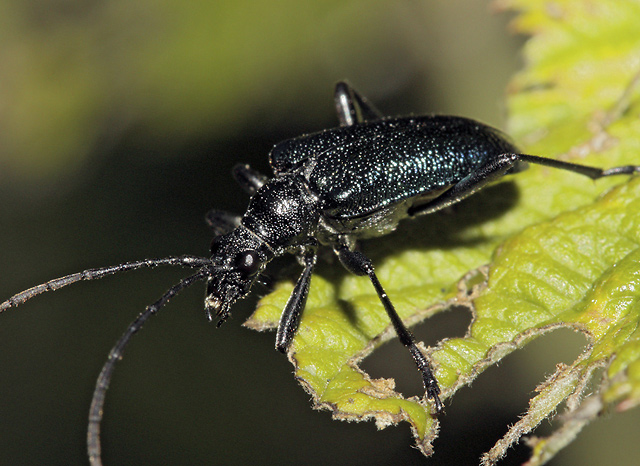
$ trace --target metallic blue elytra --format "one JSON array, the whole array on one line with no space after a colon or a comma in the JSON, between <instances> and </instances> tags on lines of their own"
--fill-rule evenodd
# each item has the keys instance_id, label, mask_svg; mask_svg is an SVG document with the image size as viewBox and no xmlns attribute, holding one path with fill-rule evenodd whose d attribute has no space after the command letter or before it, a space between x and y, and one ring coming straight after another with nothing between
<instances>
[{"instance_id":1,"label":"metallic blue elytra","mask_svg":"<svg viewBox=\"0 0 640 466\"><path fill-rule=\"evenodd\" d=\"M270 179L243 165L237 165L232 172L239 184L252 198L243 217L216 209L208 213L207 220L214 233L210 258L186 256L144 260L84 271L53 280L21 292L0 304L0 311L17 306L38 295L79 281L96 279L129 270L166 265L196 268L198 272L176 284L132 322L112 349L96 383L90 410L87 439L88 453L92 466L101 465L100 429L106 392L115 366L131 338L143 324L181 290L198 281L207 280L205 308L208 317L218 316L218 326L226 320L234 302L245 297L271 260L286 253L294 254L304 268L282 313L276 336L276 349L286 352L295 336L306 301L319 247L331 247L344 267L354 274L368 276L400 340L409 350L423 379L426 397L432 400L436 414L443 411L439 387L428 360L418 347L412 334L403 323L377 277L371 262L358 248L359 239L384 235L395 229L399 221L437 211L471 195L493 180L523 170L529 162L571 171L596 179L606 176L638 173L639 166L621 166L605 170L536 156L521 154L502 132L470 119L450 116L434 116L385 118L363 97L343 81L336 85L335 102L341 127L295 138L276 145L269 155L275 177Z\"/></svg>"},{"instance_id":2,"label":"metallic blue elytra","mask_svg":"<svg viewBox=\"0 0 640 466\"><path fill-rule=\"evenodd\" d=\"M404 203L405 209L434 198L499 155L519 152L503 133L496 129L473 120L454 116L435 115L403 118L390 118L322 131L288 140L276 145L270 154L270 161L276 176L294 171L303 164L309 170L304 172L309 189L320 198L320 207L323 216L339 219L361 218L398 203Z\"/></svg>"}]
</instances>

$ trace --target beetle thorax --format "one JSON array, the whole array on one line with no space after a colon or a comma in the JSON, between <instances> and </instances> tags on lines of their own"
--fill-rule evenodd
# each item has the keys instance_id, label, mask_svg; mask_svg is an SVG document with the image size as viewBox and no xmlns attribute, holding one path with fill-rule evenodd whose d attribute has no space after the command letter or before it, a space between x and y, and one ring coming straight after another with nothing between
<instances>
[{"instance_id":1,"label":"beetle thorax","mask_svg":"<svg viewBox=\"0 0 640 466\"><path fill-rule=\"evenodd\" d=\"M288 174L271 180L262 187L252 198L248 208L242 220L242 225L255 234L271 247L275 255L279 255L299 246L308 244L312 239L317 228L319 214L317 206L317 200L307 189L304 178L294 174Z\"/></svg>"}]
</instances>

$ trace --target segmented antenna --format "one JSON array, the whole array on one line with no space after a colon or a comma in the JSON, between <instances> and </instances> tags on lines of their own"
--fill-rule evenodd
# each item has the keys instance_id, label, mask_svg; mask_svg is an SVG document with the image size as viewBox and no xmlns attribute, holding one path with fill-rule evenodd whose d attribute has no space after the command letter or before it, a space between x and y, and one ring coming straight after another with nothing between
<instances>
[{"instance_id":1,"label":"segmented antenna","mask_svg":"<svg viewBox=\"0 0 640 466\"><path fill-rule=\"evenodd\" d=\"M18 293L0 304L0 312L10 308L18 306L43 293L56 290L77 282L98 279L118 273L143 268L153 268L166 265L200 268L197 273L182 280L170 289L157 301L145 309L127 328L125 332L112 349L106 362L97 380L90 409L87 434L87 445L90 462L92 466L101 466L100 426L103 414L103 407L106 394L113 371L116 362L122 358L122 353L131 338L142 326L150 316L155 314L161 308L174 296L183 289L198 281L203 280L217 271L225 270L225 267L213 265L211 259L195 256L184 255L157 259L148 259L99 268L95 268L57 278Z\"/></svg>"},{"instance_id":2,"label":"segmented antenna","mask_svg":"<svg viewBox=\"0 0 640 466\"><path fill-rule=\"evenodd\" d=\"M38 295L48 291L54 291L74 283L81 281L99 279L116 273L145 268L152 268L165 265L174 265L195 268L211 265L211 259L195 256L183 255L183 256L163 258L159 259L148 259L120 264L119 265L89 269L62 277L51 280L23 291L13 296L0 304L0 312L19 305Z\"/></svg>"},{"instance_id":3,"label":"segmented antenna","mask_svg":"<svg viewBox=\"0 0 640 466\"><path fill-rule=\"evenodd\" d=\"M195 274L182 280L170 289L157 301L145 309L129 326L111 350L98 378L92 399L89 415L87 434L87 446L89 459L92 466L102 466L101 453L100 431L105 397L116 362L120 360L124 349L134 334L141 328L148 318L157 313L168 301L182 290L196 282L207 278L212 272L211 268L206 267Z\"/></svg>"}]
</instances>

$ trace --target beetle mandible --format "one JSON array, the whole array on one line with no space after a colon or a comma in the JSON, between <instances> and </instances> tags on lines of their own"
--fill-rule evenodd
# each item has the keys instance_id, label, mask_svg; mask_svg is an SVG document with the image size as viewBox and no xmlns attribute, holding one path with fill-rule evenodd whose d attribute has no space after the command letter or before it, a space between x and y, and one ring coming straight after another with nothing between
<instances>
[{"instance_id":1,"label":"beetle mandible","mask_svg":"<svg viewBox=\"0 0 640 466\"><path fill-rule=\"evenodd\" d=\"M101 465L100 427L105 396L115 365L133 334L174 295L197 281L206 280L205 312L210 321L216 316L218 326L225 322L235 301L245 297L271 260L286 253L294 254L304 268L281 315L276 336L276 350L286 352L295 336L306 301L319 247L330 246L348 272L369 278L400 340L409 350L422 377L426 395L433 403L436 414L443 411L439 387L428 360L418 348L412 334L403 323L377 277L371 262L357 247L360 240L384 235L394 230L401 220L435 212L462 200L503 175L521 171L532 163L575 172L594 179L609 176L640 172L640 167L632 165L603 169L520 153L504 134L493 128L470 119L452 116L383 117L379 111L345 82L339 82L335 89L335 101L340 127L302 136L279 143L272 149L269 158L274 174L270 179L245 165L236 165L233 170L234 179L252 196L247 210L243 216L217 210L210 211L206 218L214 233L210 258L184 256L144 260L89 270L52 280L17 294L0 304L0 312L23 303L34 296L80 281L96 279L128 270L165 265L176 265L198 269L195 274L182 280L146 309L129 326L110 352L96 383L89 415L87 440L89 458L93 465Z\"/></svg>"}]
</instances>

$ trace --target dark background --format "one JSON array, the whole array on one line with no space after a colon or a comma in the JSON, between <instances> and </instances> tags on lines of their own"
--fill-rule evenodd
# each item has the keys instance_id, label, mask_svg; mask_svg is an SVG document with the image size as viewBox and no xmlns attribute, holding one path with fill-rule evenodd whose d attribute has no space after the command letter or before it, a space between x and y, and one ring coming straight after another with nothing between
<instances>
[{"instance_id":1,"label":"dark background","mask_svg":"<svg viewBox=\"0 0 640 466\"><path fill-rule=\"evenodd\" d=\"M203 2L88 2L15 1L4 3L3 35L0 42L0 298L51 278L88 268L148 257L186 254L207 255L210 236L202 217L212 206L242 212L248 198L231 180L229 169L241 160L268 174L267 154L274 142L336 125L332 99L333 83L346 78L387 114L440 112L467 115L504 128L504 90L511 75L522 65L518 50L524 40L507 32L509 14L492 12L488 2L467 1ZM566 330L546 336L483 374L471 387L461 390L448 405L435 455L427 460L414 449L407 424L377 432L372 423L350 424L331 420L328 412L312 412L308 396L294 380L287 360L273 350L274 333L259 334L239 326L255 304L255 298L235 305L232 319L219 330L207 322L202 311L203 286L197 285L174 300L135 337L115 374L105 407L103 458L107 465L154 464L474 464L524 411L536 385L560 362L570 362L579 354L582 338ZM109 350L131 319L187 272L159 268L129 273L47 294L0 316L0 465L73 465L86 463L85 442L87 412L95 380ZM631 464L638 454L637 434L638 412L598 420L550 464ZM400 344L392 341L364 364L377 376L394 376L411 390L418 376ZM465 311L453 311L433 318L415 332L432 345L438 338L463 335L469 318ZM502 464L520 464L527 456L527 448L520 444ZM550 432L547 421L537 433Z\"/></svg>"}]
</instances>

